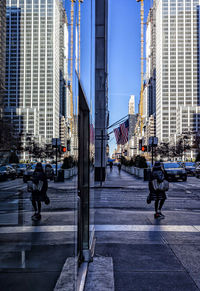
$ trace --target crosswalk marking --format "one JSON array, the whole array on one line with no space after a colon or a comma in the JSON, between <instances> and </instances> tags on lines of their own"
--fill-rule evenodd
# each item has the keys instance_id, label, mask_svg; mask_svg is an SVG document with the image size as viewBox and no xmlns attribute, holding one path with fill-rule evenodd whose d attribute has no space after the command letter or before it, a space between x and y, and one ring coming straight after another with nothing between
<instances>
[{"instance_id":1,"label":"crosswalk marking","mask_svg":"<svg viewBox=\"0 0 200 291\"><path fill-rule=\"evenodd\" d=\"M6 190L14 189L18 190L27 188L27 185L21 186L23 185L16 185L9 187L5 186L1 187L1 190L5 191Z\"/></svg>"},{"instance_id":2,"label":"crosswalk marking","mask_svg":"<svg viewBox=\"0 0 200 291\"><path fill-rule=\"evenodd\" d=\"M196 232L200 232L200 225L95 225L95 231L100 232L111 232L109 231L116 232L151 232L182 232L187 233ZM0 228L0 232L1 234L24 233L31 233L64 232L73 232L77 231L77 226L75 225L56 225L52 226L26 226L6 227L2 227Z\"/></svg>"}]
</instances>

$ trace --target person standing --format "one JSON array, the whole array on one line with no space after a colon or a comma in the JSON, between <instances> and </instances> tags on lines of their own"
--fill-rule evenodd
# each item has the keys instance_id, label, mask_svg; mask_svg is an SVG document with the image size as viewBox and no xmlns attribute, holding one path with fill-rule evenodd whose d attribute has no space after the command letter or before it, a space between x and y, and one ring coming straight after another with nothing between
<instances>
[{"instance_id":1,"label":"person standing","mask_svg":"<svg viewBox=\"0 0 200 291\"><path fill-rule=\"evenodd\" d=\"M32 177L33 187L31 198L32 204L35 212L32 217L33 220L36 221L41 219L41 202L44 201L45 201L47 189L48 189L48 184L46 174L45 174L41 163L37 163L36 166L35 170Z\"/></svg>"},{"instance_id":2,"label":"person standing","mask_svg":"<svg viewBox=\"0 0 200 291\"><path fill-rule=\"evenodd\" d=\"M167 197L166 196L165 190L159 190L155 189L155 182L157 183L161 183L165 180L167 179L166 174L162 167L160 162L155 162L155 163L152 169L149 183L150 199L151 201L155 201L155 211L154 218L163 218L166 216L162 214L161 210L164 204Z\"/></svg>"}]
</instances>

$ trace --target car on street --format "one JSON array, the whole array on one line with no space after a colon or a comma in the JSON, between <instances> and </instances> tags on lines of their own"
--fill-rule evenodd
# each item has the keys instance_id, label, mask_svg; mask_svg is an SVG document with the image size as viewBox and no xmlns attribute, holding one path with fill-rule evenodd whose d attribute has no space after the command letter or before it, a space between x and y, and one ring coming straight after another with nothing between
<instances>
[{"instance_id":1,"label":"car on street","mask_svg":"<svg viewBox=\"0 0 200 291\"><path fill-rule=\"evenodd\" d=\"M2 165L1 168L2 171L6 172L6 174L7 178L14 179L16 178L16 172L14 168L10 165Z\"/></svg>"},{"instance_id":2,"label":"car on street","mask_svg":"<svg viewBox=\"0 0 200 291\"><path fill-rule=\"evenodd\" d=\"M17 173L16 175L16 170L10 165L5 165L8 175L8 178L12 179L16 179Z\"/></svg>"},{"instance_id":3,"label":"car on street","mask_svg":"<svg viewBox=\"0 0 200 291\"><path fill-rule=\"evenodd\" d=\"M180 163L172 162L166 162L168 163L163 163L163 165L165 172L166 172L168 181L176 181L180 180L185 181L187 180L187 174L186 170Z\"/></svg>"},{"instance_id":4,"label":"car on street","mask_svg":"<svg viewBox=\"0 0 200 291\"><path fill-rule=\"evenodd\" d=\"M30 180L31 180L32 176L36 166L36 164L29 164L24 172L23 177L23 182L25 183Z\"/></svg>"},{"instance_id":5,"label":"car on street","mask_svg":"<svg viewBox=\"0 0 200 291\"><path fill-rule=\"evenodd\" d=\"M8 178L8 174L6 168L4 166L0 166L0 181L6 181Z\"/></svg>"},{"instance_id":6,"label":"car on street","mask_svg":"<svg viewBox=\"0 0 200 291\"><path fill-rule=\"evenodd\" d=\"M195 176L196 172L196 166L194 162L185 162L184 161L183 166L186 170L187 174L187 176Z\"/></svg>"}]
</instances>

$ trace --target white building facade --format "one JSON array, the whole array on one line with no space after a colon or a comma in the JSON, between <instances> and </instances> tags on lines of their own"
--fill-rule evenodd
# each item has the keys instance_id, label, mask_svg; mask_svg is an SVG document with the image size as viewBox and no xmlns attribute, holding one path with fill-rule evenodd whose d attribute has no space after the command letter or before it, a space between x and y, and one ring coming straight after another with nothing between
<instances>
[{"instance_id":1,"label":"white building facade","mask_svg":"<svg viewBox=\"0 0 200 291\"><path fill-rule=\"evenodd\" d=\"M5 102L5 113L7 117L11 119L16 129L19 133L32 135L45 143L51 143L52 137L59 137L60 92L60 15L61 11L59 1L55 0L38 0L34 1L22 0L7 0L7 48L6 67L7 71L6 78L6 84L7 94Z\"/></svg>"},{"instance_id":2,"label":"white building facade","mask_svg":"<svg viewBox=\"0 0 200 291\"><path fill-rule=\"evenodd\" d=\"M133 95L131 95L129 101L129 108L128 111L129 109L129 114L135 114L135 96Z\"/></svg>"},{"instance_id":3,"label":"white building facade","mask_svg":"<svg viewBox=\"0 0 200 291\"><path fill-rule=\"evenodd\" d=\"M158 0L156 3L156 87L156 134L159 138L159 142L172 140L177 135L183 133L183 129L182 125L184 124L187 119L187 124L184 128L184 130L195 132L200 130L196 122L190 122L190 120L196 118L199 107L199 31L199 0Z\"/></svg>"}]
</instances>

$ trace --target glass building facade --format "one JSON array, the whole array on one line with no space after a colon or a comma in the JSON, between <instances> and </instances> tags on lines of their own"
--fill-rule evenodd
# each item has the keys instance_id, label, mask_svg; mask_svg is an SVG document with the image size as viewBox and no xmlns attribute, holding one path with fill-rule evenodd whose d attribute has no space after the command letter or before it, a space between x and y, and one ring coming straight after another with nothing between
<instances>
[{"instance_id":1,"label":"glass building facade","mask_svg":"<svg viewBox=\"0 0 200 291\"><path fill-rule=\"evenodd\" d=\"M0 3L0 27L1 31L0 38L0 118L2 118L3 108L3 100L5 92L5 62L6 44L6 0L2 0Z\"/></svg>"},{"instance_id":2,"label":"glass building facade","mask_svg":"<svg viewBox=\"0 0 200 291\"><path fill-rule=\"evenodd\" d=\"M73 154L73 164L61 172L64 177L64 183L48 181L48 189L47 193L50 199L50 204L42 204L41 221L32 221L33 208L30 200L31 194L27 190L27 185L20 179L2 183L0 190L5 199L0 204L1 213L0 217L1 235L1 254L0 267L6 272L7 280L1 280L1 288L5 290L14 289L17 283L21 290L31 290L34 285L36 290L58 290L64 284L66 290L77 290L82 263L87 263L91 260L95 229L94 222L94 115L94 84L95 0L85 1L29 0L7 0L7 7L6 74L6 81L5 116L10 118L17 132L32 135L42 143L49 143L53 137L60 137L59 126L60 117L65 124L63 117L67 120L70 131L70 154ZM67 275L67 279L63 284L62 271ZM58 163L58 168L62 166L62 161Z\"/></svg>"},{"instance_id":3,"label":"glass building facade","mask_svg":"<svg viewBox=\"0 0 200 291\"><path fill-rule=\"evenodd\" d=\"M7 0L7 22L6 63L6 85L7 93L5 103L5 107L6 115L12 119L16 129L24 134L27 133L37 137L45 143L51 143L52 137L59 137L60 90L60 68L59 61L60 47L59 43L60 27L60 16L61 10L59 1L49 1L41 0L42 1L21 0L23 1Z\"/></svg>"},{"instance_id":4,"label":"glass building facade","mask_svg":"<svg viewBox=\"0 0 200 291\"><path fill-rule=\"evenodd\" d=\"M184 106L190 112L190 107L197 106L199 105L199 1L181 0L158 0L156 4L156 75L156 131L159 141L168 141L178 133L177 121L178 111ZM188 130L194 130L192 128Z\"/></svg>"}]
</instances>

